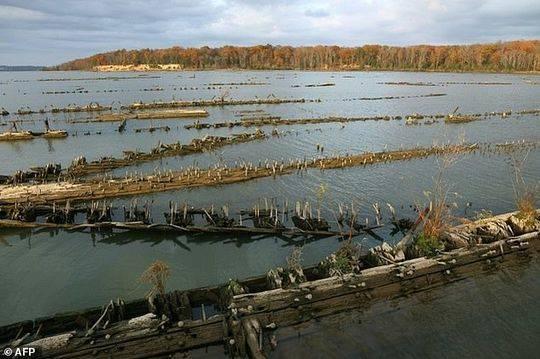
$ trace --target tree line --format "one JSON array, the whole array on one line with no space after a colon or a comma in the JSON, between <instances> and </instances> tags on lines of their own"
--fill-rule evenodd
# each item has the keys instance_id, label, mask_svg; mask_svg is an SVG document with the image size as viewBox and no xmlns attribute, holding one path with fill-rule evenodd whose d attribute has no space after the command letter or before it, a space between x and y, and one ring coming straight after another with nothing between
<instances>
[{"instance_id":1,"label":"tree line","mask_svg":"<svg viewBox=\"0 0 540 359\"><path fill-rule=\"evenodd\" d=\"M540 40L517 41L467 45L445 45L441 46L423 45L403 47L379 45L366 45L359 47L319 46L306 46L300 47L261 45L246 47L233 46L189 48L177 47L162 49L118 50L94 55L89 57L75 60L50 68L56 70L91 70L100 65L138 65L145 64L156 67L160 64L178 64L181 68L201 70L210 69L252 69L257 70L270 69L325 70L399 70L430 71L492 71L497 72L540 71Z\"/></svg>"}]
</instances>

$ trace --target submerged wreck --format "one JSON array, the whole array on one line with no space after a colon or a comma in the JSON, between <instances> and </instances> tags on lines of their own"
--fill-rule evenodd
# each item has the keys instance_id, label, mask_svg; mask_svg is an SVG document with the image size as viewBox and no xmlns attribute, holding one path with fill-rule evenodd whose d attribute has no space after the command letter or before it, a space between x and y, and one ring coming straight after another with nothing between
<instances>
[{"instance_id":1,"label":"submerged wreck","mask_svg":"<svg viewBox=\"0 0 540 359\"><path fill-rule=\"evenodd\" d=\"M221 98L209 100L178 101L162 102L155 102L147 103L139 102L126 106L122 106L122 109L133 110L155 109L164 108L200 107L201 106L215 106L238 105L259 105L274 104L297 103L316 102L320 102L320 100L301 99L281 99L270 97L265 99L261 99L255 98L256 99L237 100Z\"/></svg>"},{"instance_id":2,"label":"submerged wreck","mask_svg":"<svg viewBox=\"0 0 540 359\"><path fill-rule=\"evenodd\" d=\"M148 152L134 151L123 151L123 158L106 157L96 160L88 162L85 157L79 157L73 160L71 165L67 170L67 175L76 177L94 173L98 173L103 172L117 168L124 167L165 157L182 156L214 150L224 146L237 144L266 139L267 135L262 131L258 130L251 133L238 133L227 136L215 136L207 135L201 138L195 138L188 144L174 143L166 144L160 143Z\"/></svg>"},{"instance_id":3,"label":"submerged wreck","mask_svg":"<svg viewBox=\"0 0 540 359\"><path fill-rule=\"evenodd\" d=\"M68 113L91 112L111 111L113 106L103 106L96 102L93 102L85 106L70 105L66 107L62 107L50 106L50 108L45 108L37 110L33 110L29 107L23 108L18 109L16 113L21 116L25 115L40 114L51 113L55 114L62 113Z\"/></svg>"},{"instance_id":4,"label":"submerged wreck","mask_svg":"<svg viewBox=\"0 0 540 359\"><path fill-rule=\"evenodd\" d=\"M230 280L223 285L171 292L155 291L148 298L126 302L120 299L112 300L104 306L17 323L0 327L0 347L32 346L37 348L43 358L109 357L124 358L155 356L167 356L209 346L222 346L225 353L232 357L265 358L277 343L275 330L330 315L367 306L375 302L437 287L536 256L540 250L540 212L534 212L531 218L525 218L519 211L481 220L450 228L441 238L444 247L429 256L420 255L414 248L416 244L403 240L394 246L384 243L362 254L348 241L336 252L313 267L302 268L293 260L288 260L288 267L272 269L265 275L240 281Z\"/></svg>"},{"instance_id":5,"label":"submerged wreck","mask_svg":"<svg viewBox=\"0 0 540 359\"><path fill-rule=\"evenodd\" d=\"M0 184L7 184L14 185L26 183L45 183L55 181L62 179L73 179L92 174L100 173L115 169L153 160L166 157L179 156L185 156L196 153L201 153L207 151L211 151L224 146L245 143L253 141L266 139L267 135L262 131L257 131L250 133L236 133L229 136L212 136L208 135L201 138L195 138L188 144L182 144L178 142L167 144L160 143L148 152L127 150L123 152L123 158L107 157L103 157L96 160L88 161L85 156L81 156L74 158L68 168L62 169L60 164L48 164L44 166L33 167L26 171L18 171L12 175L0 175Z\"/></svg>"},{"instance_id":6,"label":"submerged wreck","mask_svg":"<svg viewBox=\"0 0 540 359\"><path fill-rule=\"evenodd\" d=\"M173 110L149 111L137 112L132 110L116 113L110 113L102 114L93 119L77 120L72 121L72 123L104 122L116 122L139 119L137 120L164 119L186 118L201 117L208 117L208 111L201 109L171 109Z\"/></svg>"},{"instance_id":7,"label":"submerged wreck","mask_svg":"<svg viewBox=\"0 0 540 359\"><path fill-rule=\"evenodd\" d=\"M478 119L474 117L469 115L455 114L450 114L445 117L445 122L448 123L464 123L471 122L476 120Z\"/></svg>"},{"instance_id":8,"label":"submerged wreck","mask_svg":"<svg viewBox=\"0 0 540 359\"><path fill-rule=\"evenodd\" d=\"M284 118L273 116L244 117L239 120L222 122L201 122L197 120L193 124L184 125L184 129L198 129L245 127L278 126L337 123L343 125L349 123L371 121L400 121L404 118L407 125L420 124L419 120L424 120L423 124L431 124L436 122L440 119L445 119L445 122L450 123L468 122L493 117L507 118L512 115L518 117L524 115L532 115L539 116L540 110L536 109L513 111L504 111L464 114L445 114L441 113L427 114L394 115L376 116L346 117L335 116L325 117L301 118Z\"/></svg>"}]
</instances>

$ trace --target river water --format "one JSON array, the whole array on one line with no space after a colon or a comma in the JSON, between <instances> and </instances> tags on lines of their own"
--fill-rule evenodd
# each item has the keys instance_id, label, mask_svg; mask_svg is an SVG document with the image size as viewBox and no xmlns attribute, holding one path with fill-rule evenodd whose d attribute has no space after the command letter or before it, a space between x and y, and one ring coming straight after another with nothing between
<instances>
[{"instance_id":1,"label":"river water","mask_svg":"<svg viewBox=\"0 0 540 359\"><path fill-rule=\"evenodd\" d=\"M13 113L22 108L38 109L96 102L116 108L136 101L209 99L223 96L234 99L266 98L271 97L317 99L321 101L296 104L208 107L209 117L200 121L217 122L237 120L249 110L255 116L279 116L283 118L297 118L450 113L458 106L461 113L540 109L540 88L536 77L522 75L373 72L209 71L205 72L107 73L70 72L0 72L0 106ZM167 285L169 289L181 289L221 283L229 278L241 278L266 272L269 268L284 264L295 243L272 237L190 236L141 233L105 235L99 234L19 230L1 230L0 235L0 282L4 288L0 294L0 324L103 304L116 297L128 299L142 297L148 289L137 281L140 275L156 258L168 262L172 273ZM286 126L279 126L282 136L223 148L213 152L156 161L113 171L114 176L136 171L147 173L159 169L176 169L194 164L205 166L219 162L232 164L236 162L311 157L317 155L316 144L324 145L325 155L378 151L461 141L485 143L540 140L540 117L533 115L512 116L506 118L492 117L469 123L449 125L441 121L431 125L406 126L404 121L375 121ZM329 171L311 170L301 175L291 175L223 186L166 192L139 197L139 203L152 202L152 217L161 222L169 201L186 202L197 207L228 204L232 212L249 207L263 198L276 198L277 202L304 200L320 204L324 216L332 219L338 203L354 203L360 214L373 220L372 203L391 203L402 215L411 215L410 205L424 201L441 162L432 158ZM43 130L43 118L49 118L52 128L68 130L70 137L63 139L0 143L0 174L10 174L17 170L53 162L68 166L74 157L83 155L90 160L105 156L121 156L123 150L148 150L159 143L186 142L207 134L220 135L255 131L239 127L231 129L186 130L182 127L193 119L171 120L131 121L123 134L117 132L118 123L69 123L93 116L87 113L48 115L0 117L0 131L7 130L11 120L21 120L19 127L30 130ZM515 209L511 170L508 154L465 154L447 171L446 176L458 216L470 216L484 208L497 213ZM305 242L303 250L304 265L314 264L340 246L336 238ZM540 176L540 149L515 155L525 157L524 176L529 183L538 183ZM505 290L539 298L538 287L519 286L510 282ZM428 328L440 329L437 316L426 315L419 327L409 329L421 334ZM496 335L511 341L516 325L525 331L527 321L500 328ZM170 126L169 132L135 133L135 127ZM461 318L445 318L450 323L462 324L475 308L463 308ZM356 240L365 248L378 244L375 239L360 237ZM389 330L388 343L399 343L401 332ZM129 203L130 199L113 200L119 219L122 205ZM468 298L467 287L453 294L456 301ZM389 236L389 229L383 228L379 233L391 242L400 239ZM408 319L403 316L388 314L403 326ZM538 265L527 269L534 276L540 274ZM406 82L432 86L387 84L390 82ZM434 301L431 306L445 310L445 304ZM331 82L334 86L306 87ZM386 342L376 341L375 346L384 346ZM538 316L538 309L531 305L531 310ZM262 127L269 134L273 127ZM372 99L391 96L395 99ZM510 305L508 318L513 318Z\"/></svg>"},{"instance_id":2,"label":"river water","mask_svg":"<svg viewBox=\"0 0 540 359\"><path fill-rule=\"evenodd\" d=\"M274 333L278 339L277 346L269 358L292 358L303 357L308 353L311 358L475 358L535 358L539 347L537 338L540 331L540 312L537 308L540 290L540 283L537 279L540 263L537 259L504 266L501 270L467 279L425 292L417 293L405 298L380 302L362 310L351 311L293 327L279 329Z\"/></svg>"}]
</instances>

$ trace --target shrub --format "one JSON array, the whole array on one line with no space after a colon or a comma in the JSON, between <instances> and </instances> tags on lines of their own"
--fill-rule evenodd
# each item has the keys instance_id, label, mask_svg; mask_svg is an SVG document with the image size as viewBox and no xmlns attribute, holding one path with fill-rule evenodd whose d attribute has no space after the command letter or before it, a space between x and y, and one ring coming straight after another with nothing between
<instances>
[{"instance_id":1,"label":"shrub","mask_svg":"<svg viewBox=\"0 0 540 359\"><path fill-rule=\"evenodd\" d=\"M415 242L415 246L419 256L425 256L430 257L436 255L440 251L444 250L444 245L440 239L436 236L430 235L426 235L426 233L420 233L416 238Z\"/></svg>"}]
</instances>

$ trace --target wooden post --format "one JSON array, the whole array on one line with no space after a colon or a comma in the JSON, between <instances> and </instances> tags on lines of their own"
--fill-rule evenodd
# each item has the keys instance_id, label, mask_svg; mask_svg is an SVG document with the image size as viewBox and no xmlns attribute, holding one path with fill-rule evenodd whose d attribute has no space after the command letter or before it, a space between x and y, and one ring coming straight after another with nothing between
<instances>
[{"instance_id":1,"label":"wooden post","mask_svg":"<svg viewBox=\"0 0 540 359\"><path fill-rule=\"evenodd\" d=\"M262 352L261 347L259 343L259 336L255 327L257 326L262 334L262 330L256 319L244 319L242 322L244 330L246 334L246 341L249 352L249 357L256 359L265 359L266 357Z\"/></svg>"}]
</instances>

